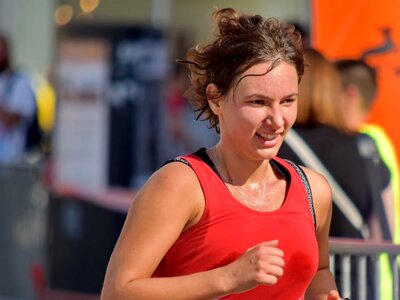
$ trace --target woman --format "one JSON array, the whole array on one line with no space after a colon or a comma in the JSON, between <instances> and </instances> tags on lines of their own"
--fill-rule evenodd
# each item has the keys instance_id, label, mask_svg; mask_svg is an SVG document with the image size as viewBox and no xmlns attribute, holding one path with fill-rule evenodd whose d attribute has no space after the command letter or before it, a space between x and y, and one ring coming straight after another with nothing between
<instances>
[{"instance_id":1,"label":"woman","mask_svg":"<svg viewBox=\"0 0 400 300\"><path fill-rule=\"evenodd\" d=\"M275 157L286 133L295 122L297 110L298 85L304 69L300 35L292 28L273 19L264 19L260 16L239 15L234 9L220 9L213 14L219 30L214 41L206 46L189 49L187 62L191 72L191 86L187 94L200 114L220 133L220 140L213 148L182 157L156 171L137 195L109 263L102 293L102 299L325 299L340 299L332 276L329 271L328 242L331 208L330 187L322 176L308 169L304 170L310 182L314 201L316 224L313 219L305 188L296 170L288 163Z\"/></svg>"}]
</instances>

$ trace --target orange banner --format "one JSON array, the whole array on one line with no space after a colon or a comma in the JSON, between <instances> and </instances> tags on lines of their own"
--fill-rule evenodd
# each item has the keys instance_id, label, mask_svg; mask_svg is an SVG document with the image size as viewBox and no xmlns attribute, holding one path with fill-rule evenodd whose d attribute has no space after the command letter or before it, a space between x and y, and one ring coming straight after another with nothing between
<instances>
[{"instance_id":1,"label":"orange banner","mask_svg":"<svg viewBox=\"0 0 400 300\"><path fill-rule=\"evenodd\" d=\"M331 59L344 58L358 58L362 57L377 70L378 80L378 96L370 116L371 122L381 125L392 139L396 148L398 156L400 152L400 46L400 1L384 0L380 1L370 0L337 0L333 1L319 0L312 0L311 10L311 44Z\"/></svg>"}]
</instances>

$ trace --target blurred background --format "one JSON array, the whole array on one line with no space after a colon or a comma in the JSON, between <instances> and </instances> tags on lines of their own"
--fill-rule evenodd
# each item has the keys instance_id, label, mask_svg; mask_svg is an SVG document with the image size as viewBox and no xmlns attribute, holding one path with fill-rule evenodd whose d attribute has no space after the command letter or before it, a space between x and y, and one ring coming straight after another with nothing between
<instances>
[{"instance_id":1,"label":"blurred background","mask_svg":"<svg viewBox=\"0 0 400 300\"><path fill-rule=\"evenodd\" d=\"M398 11L400 4L387 0L380 1L266 0L201 0L0 0L0 31L10 39L13 67L28 77L36 98L40 140L17 161L0 163L0 299L98 299L107 262L124 221L126 211L136 191L153 171L169 158L213 144L217 138L204 122L196 121L182 94L187 83L185 73L174 61L185 56L186 50L195 44L207 42L211 37L211 14L215 8L232 7L240 11L274 17L297 25L304 34L305 40L330 58L366 58L378 70L379 92L370 119L384 128L400 152L400 128L396 119L400 111L398 84L400 72L399 44L400 40Z\"/></svg>"}]
</instances>

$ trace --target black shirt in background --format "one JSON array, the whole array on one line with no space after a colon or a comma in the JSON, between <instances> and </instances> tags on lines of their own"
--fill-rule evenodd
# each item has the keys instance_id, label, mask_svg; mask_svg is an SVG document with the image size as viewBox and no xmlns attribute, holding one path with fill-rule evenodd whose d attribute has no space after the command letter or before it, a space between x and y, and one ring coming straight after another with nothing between
<instances>
[{"instance_id":1,"label":"black shirt in background","mask_svg":"<svg viewBox=\"0 0 400 300\"><path fill-rule=\"evenodd\" d=\"M326 125L319 125L311 127L295 127L296 131L314 152L358 209L367 225L374 208L371 190L368 181L364 159L358 152L357 136L344 133ZM330 232L330 237L355 238L362 238L361 234L348 220L335 204L333 204L332 217ZM284 142L278 154L279 158L280 157L289 159L303 166L304 164L300 159L285 142ZM352 299L358 299L357 278L357 270L356 257L352 257L351 262L351 273ZM373 270L374 266L370 259L368 262L368 283L367 300L374 300ZM379 162L377 167L377 171L380 175L382 190L389 184L390 173L383 163ZM335 279L341 292L341 267L340 263L336 263L334 268L335 270Z\"/></svg>"}]
</instances>

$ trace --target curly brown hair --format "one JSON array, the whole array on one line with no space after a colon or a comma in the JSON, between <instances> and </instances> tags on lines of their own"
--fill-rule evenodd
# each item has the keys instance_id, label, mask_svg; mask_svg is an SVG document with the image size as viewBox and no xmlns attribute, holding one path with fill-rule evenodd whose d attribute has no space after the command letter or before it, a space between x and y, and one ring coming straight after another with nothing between
<instances>
[{"instance_id":1,"label":"curly brown hair","mask_svg":"<svg viewBox=\"0 0 400 300\"><path fill-rule=\"evenodd\" d=\"M188 64L191 84L185 94L197 114L197 119L201 118L210 122L210 127L216 129L219 133L218 122L218 117L214 114L209 106L206 93L207 86L212 83L218 87L219 94L214 97L220 97L226 94L233 85L235 78L254 65L263 62L269 61L274 62L273 67L280 60L294 65L298 74L299 82L304 72L304 65L302 49L302 43L300 34L293 25L283 23L274 18L266 19L259 15L252 15L240 14L230 7L214 11L213 18L217 26L214 33L215 37L214 41L206 45L198 45L188 50L186 60L177 61Z\"/></svg>"}]
</instances>

